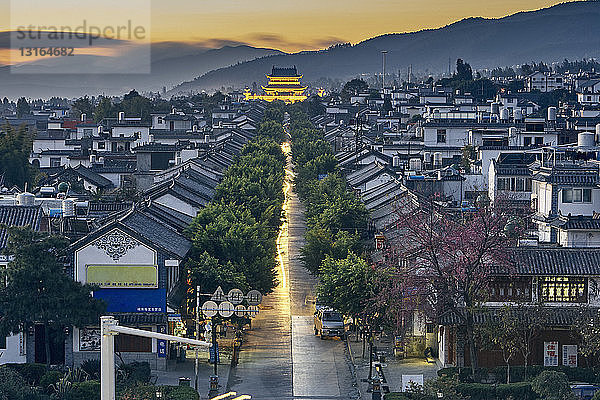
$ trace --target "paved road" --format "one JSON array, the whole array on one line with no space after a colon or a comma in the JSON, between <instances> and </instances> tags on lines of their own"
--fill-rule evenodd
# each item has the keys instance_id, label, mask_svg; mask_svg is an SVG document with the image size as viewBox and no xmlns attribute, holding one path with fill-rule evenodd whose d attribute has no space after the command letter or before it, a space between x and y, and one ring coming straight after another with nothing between
<instances>
[{"instance_id":1,"label":"paved road","mask_svg":"<svg viewBox=\"0 0 600 400\"><path fill-rule=\"evenodd\" d=\"M313 334L312 316L314 311L315 278L302 267L299 257L299 251L303 243L303 235L306 228L303 208L291 186L292 174L289 158L285 189L287 193L285 206L286 222L283 226L278 240L279 254L278 286L271 295L265 296L262 309L253 322L253 327L241 352L239 366L230 370L227 389L243 394L252 395L252 399L269 400L346 400L358 398L345 354L345 343L337 339L321 340Z\"/></svg>"}]
</instances>

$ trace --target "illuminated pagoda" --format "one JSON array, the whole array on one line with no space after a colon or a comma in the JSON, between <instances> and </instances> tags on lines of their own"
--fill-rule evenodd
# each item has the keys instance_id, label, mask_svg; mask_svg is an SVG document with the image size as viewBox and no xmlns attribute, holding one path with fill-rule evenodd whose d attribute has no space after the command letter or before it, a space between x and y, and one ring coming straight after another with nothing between
<instances>
[{"instance_id":1,"label":"illuminated pagoda","mask_svg":"<svg viewBox=\"0 0 600 400\"><path fill-rule=\"evenodd\" d=\"M273 66L271 74L266 75L269 81L267 86L262 86L264 93L263 95L252 93L248 87L244 93L246 100L263 100L271 102L277 100L283 101L287 103L293 103L305 100L307 97L305 94L307 87L301 85L300 80L303 76L298 74L296 66L289 68L282 68Z\"/></svg>"}]
</instances>

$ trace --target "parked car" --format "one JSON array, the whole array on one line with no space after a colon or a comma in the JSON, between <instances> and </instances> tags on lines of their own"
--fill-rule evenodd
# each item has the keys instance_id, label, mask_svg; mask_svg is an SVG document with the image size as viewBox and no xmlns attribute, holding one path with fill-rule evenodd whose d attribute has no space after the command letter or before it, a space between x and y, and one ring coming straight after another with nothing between
<instances>
[{"instance_id":1,"label":"parked car","mask_svg":"<svg viewBox=\"0 0 600 400\"><path fill-rule=\"evenodd\" d=\"M600 386L589 384L571 384L571 388L577 399L588 400L592 399L595 393L600 390Z\"/></svg>"},{"instance_id":2,"label":"parked car","mask_svg":"<svg viewBox=\"0 0 600 400\"><path fill-rule=\"evenodd\" d=\"M320 335L321 339L325 339L327 337L339 337L345 340L346 336L345 325L342 315L338 312L334 310L325 308L319 308L314 315L314 331L315 335Z\"/></svg>"}]
</instances>

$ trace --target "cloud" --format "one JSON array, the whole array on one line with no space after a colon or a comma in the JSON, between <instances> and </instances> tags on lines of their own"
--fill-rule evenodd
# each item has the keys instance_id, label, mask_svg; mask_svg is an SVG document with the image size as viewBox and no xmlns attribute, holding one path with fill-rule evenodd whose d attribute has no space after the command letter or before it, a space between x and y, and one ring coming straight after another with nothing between
<instances>
[{"instance_id":1,"label":"cloud","mask_svg":"<svg viewBox=\"0 0 600 400\"><path fill-rule=\"evenodd\" d=\"M257 47L265 47L279 49L285 51L296 51L320 49L326 48L334 44L343 43L347 41L338 37L330 36L315 39L307 41L302 41L292 40L281 35L264 32L255 32L244 35L242 39L212 38L205 38L193 37L187 43L196 45L200 47L215 48L221 48L227 46L238 46L245 45Z\"/></svg>"}]
</instances>

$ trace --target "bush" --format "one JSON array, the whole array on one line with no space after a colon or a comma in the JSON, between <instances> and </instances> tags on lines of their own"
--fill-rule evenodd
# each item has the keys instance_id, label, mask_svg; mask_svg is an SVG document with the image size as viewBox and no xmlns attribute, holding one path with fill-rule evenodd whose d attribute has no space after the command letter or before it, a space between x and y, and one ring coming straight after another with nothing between
<instances>
[{"instance_id":1,"label":"bush","mask_svg":"<svg viewBox=\"0 0 600 400\"><path fill-rule=\"evenodd\" d=\"M143 385L149 383L151 375L150 367L148 362L131 362L133 363L123 364L119 367L120 374L119 374L122 378L122 383L126 386L134 386L142 384Z\"/></svg>"},{"instance_id":2,"label":"bush","mask_svg":"<svg viewBox=\"0 0 600 400\"><path fill-rule=\"evenodd\" d=\"M547 370L539 374L532 382L532 389L542 398L546 400L563 400L576 399L569 385L568 379L566 374L561 372Z\"/></svg>"},{"instance_id":3,"label":"bush","mask_svg":"<svg viewBox=\"0 0 600 400\"><path fill-rule=\"evenodd\" d=\"M100 377L100 360L94 359L88 359L83 362L80 366L81 369L88 374L91 379L99 379Z\"/></svg>"},{"instance_id":4,"label":"bush","mask_svg":"<svg viewBox=\"0 0 600 400\"><path fill-rule=\"evenodd\" d=\"M49 393L51 392L50 385L55 385L63 375L61 372L57 371L47 371L41 378L39 384L39 385L43 391Z\"/></svg>"},{"instance_id":5,"label":"bush","mask_svg":"<svg viewBox=\"0 0 600 400\"><path fill-rule=\"evenodd\" d=\"M26 363L24 364L5 364L10 368L15 371L24 378L27 383L33 386L38 386L41 379L47 371L47 368L45 364Z\"/></svg>"},{"instance_id":6,"label":"bush","mask_svg":"<svg viewBox=\"0 0 600 400\"><path fill-rule=\"evenodd\" d=\"M448 378L452 378L456 379L457 374L459 382L467 383L480 382L483 378L487 378L488 374L488 370L485 368L478 368L476 375L474 380L472 374L472 369L469 367L449 367L440 369L437 373L439 377L447 376Z\"/></svg>"},{"instance_id":7,"label":"bush","mask_svg":"<svg viewBox=\"0 0 600 400\"><path fill-rule=\"evenodd\" d=\"M146 386L139 386L131 387L122 392L119 397L120 400L128 400L132 399L139 400L152 400L156 399L156 393L160 390L163 394L163 399L168 400L199 400L200 398L198 393L192 387L174 386L153 386L150 385Z\"/></svg>"},{"instance_id":8,"label":"bush","mask_svg":"<svg viewBox=\"0 0 600 400\"><path fill-rule=\"evenodd\" d=\"M530 382L518 382L520 383L504 384L492 384L470 383L461 383L457 386L457 390L460 394L473 400L481 400L494 399L503 400L508 399L531 400L537 399L536 395L532 390Z\"/></svg>"},{"instance_id":9,"label":"bush","mask_svg":"<svg viewBox=\"0 0 600 400\"><path fill-rule=\"evenodd\" d=\"M70 392L66 399L70 400L100 400L100 382L96 380L91 380L73 384Z\"/></svg>"},{"instance_id":10,"label":"bush","mask_svg":"<svg viewBox=\"0 0 600 400\"><path fill-rule=\"evenodd\" d=\"M0 367L0 399L5 400L33 400L40 399L42 396L29 386L23 376L19 374L16 370L11 367Z\"/></svg>"}]
</instances>

